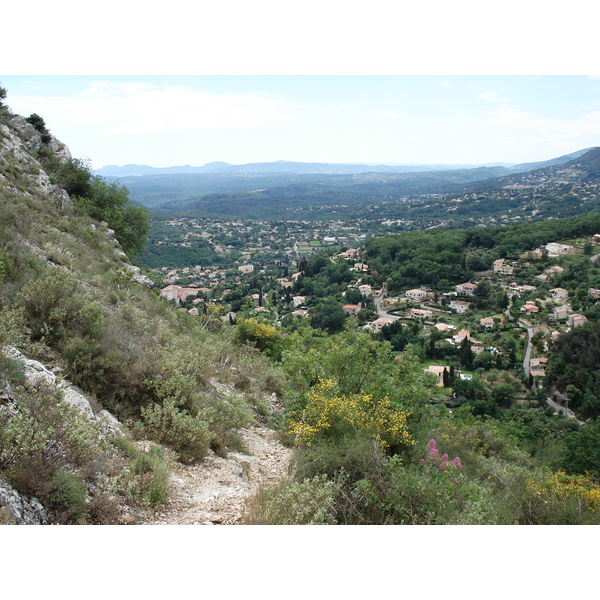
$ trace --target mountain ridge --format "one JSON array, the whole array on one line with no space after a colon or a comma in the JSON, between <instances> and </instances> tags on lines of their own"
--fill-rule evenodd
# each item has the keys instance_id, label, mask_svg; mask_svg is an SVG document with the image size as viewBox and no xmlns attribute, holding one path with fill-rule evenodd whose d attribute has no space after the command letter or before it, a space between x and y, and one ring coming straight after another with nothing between
<instances>
[{"instance_id":1,"label":"mountain ridge","mask_svg":"<svg viewBox=\"0 0 600 600\"><path fill-rule=\"evenodd\" d=\"M526 171L556 164L562 164L587 152L590 148L581 150L544 161L521 163L491 162L474 164L470 163L397 164L375 163L338 163L293 161L281 160L266 162L257 162L238 164L232 164L222 161L213 161L201 166L186 165L163 167L156 167L144 164L106 165L93 171L95 174L107 177L125 177L149 175L195 173L222 173L226 172L237 173L249 172L260 173L334 174L352 174L373 172L392 173L414 173L436 171L471 169L483 167L501 167L513 172Z\"/></svg>"}]
</instances>

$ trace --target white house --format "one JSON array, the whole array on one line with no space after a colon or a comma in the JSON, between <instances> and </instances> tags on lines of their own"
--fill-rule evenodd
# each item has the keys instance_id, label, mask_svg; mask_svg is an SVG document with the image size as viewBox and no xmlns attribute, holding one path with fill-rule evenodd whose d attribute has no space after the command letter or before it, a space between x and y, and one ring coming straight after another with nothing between
<instances>
[{"instance_id":1,"label":"white house","mask_svg":"<svg viewBox=\"0 0 600 600\"><path fill-rule=\"evenodd\" d=\"M477 287L477 285L470 282L465 282L467 283L460 284L455 286L455 290L457 293L461 293L469 295L473 295Z\"/></svg>"},{"instance_id":2,"label":"white house","mask_svg":"<svg viewBox=\"0 0 600 600\"><path fill-rule=\"evenodd\" d=\"M412 289L405 292L405 296L411 300L416 301L420 301L426 298L428 293L424 290L420 289Z\"/></svg>"},{"instance_id":3,"label":"white house","mask_svg":"<svg viewBox=\"0 0 600 600\"><path fill-rule=\"evenodd\" d=\"M559 301L563 302L567 300L569 295L567 290L563 288L555 288L550 290L549 291L549 292L551 296L554 301Z\"/></svg>"},{"instance_id":4,"label":"white house","mask_svg":"<svg viewBox=\"0 0 600 600\"><path fill-rule=\"evenodd\" d=\"M582 325L589 320L584 315L578 314L573 314L568 317L568 324L569 326L574 328Z\"/></svg>"},{"instance_id":5,"label":"white house","mask_svg":"<svg viewBox=\"0 0 600 600\"><path fill-rule=\"evenodd\" d=\"M370 328L371 328L378 332L379 331L385 326L389 325L393 323L393 320L385 317L379 317L379 318L374 321L373 321L368 324Z\"/></svg>"},{"instance_id":6,"label":"white house","mask_svg":"<svg viewBox=\"0 0 600 600\"><path fill-rule=\"evenodd\" d=\"M356 315L361 309L361 305L359 304L345 304L344 306L343 304L343 309L347 314Z\"/></svg>"},{"instance_id":7,"label":"white house","mask_svg":"<svg viewBox=\"0 0 600 600\"><path fill-rule=\"evenodd\" d=\"M173 300L177 301L184 300L190 295L195 295L199 292L198 288L190 288L174 285L170 285L160 290L159 296L167 299L168 300Z\"/></svg>"},{"instance_id":8,"label":"white house","mask_svg":"<svg viewBox=\"0 0 600 600\"><path fill-rule=\"evenodd\" d=\"M459 314L461 314L465 312L470 307L470 303L468 302L461 301L457 300L452 300L449 305L449 309L450 308L454 310Z\"/></svg>"},{"instance_id":9,"label":"white house","mask_svg":"<svg viewBox=\"0 0 600 600\"><path fill-rule=\"evenodd\" d=\"M305 303L306 299L304 296L294 296L292 299L294 306L294 307L298 307Z\"/></svg>"},{"instance_id":10,"label":"white house","mask_svg":"<svg viewBox=\"0 0 600 600\"><path fill-rule=\"evenodd\" d=\"M505 259L499 259L493 262L493 268L494 272L499 274L506 275L512 275L514 272L514 267L506 263Z\"/></svg>"},{"instance_id":11,"label":"white house","mask_svg":"<svg viewBox=\"0 0 600 600\"><path fill-rule=\"evenodd\" d=\"M493 328L495 324L493 317L486 317L480 319L480 324L487 330L489 330Z\"/></svg>"},{"instance_id":12,"label":"white house","mask_svg":"<svg viewBox=\"0 0 600 600\"><path fill-rule=\"evenodd\" d=\"M549 243L544 247L547 251L549 256L556 256L564 253L569 251L573 249L573 246L556 243Z\"/></svg>"},{"instance_id":13,"label":"white house","mask_svg":"<svg viewBox=\"0 0 600 600\"><path fill-rule=\"evenodd\" d=\"M412 318L425 319L431 318L433 314L432 311L424 309L420 309L412 308L410 313L410 317Z\"/></svg>"}]
</instances>

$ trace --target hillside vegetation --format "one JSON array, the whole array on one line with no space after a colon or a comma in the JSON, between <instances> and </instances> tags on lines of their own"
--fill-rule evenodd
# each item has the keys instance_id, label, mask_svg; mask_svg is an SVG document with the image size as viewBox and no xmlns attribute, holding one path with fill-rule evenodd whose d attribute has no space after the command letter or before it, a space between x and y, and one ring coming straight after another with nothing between
<instances>
[{"instance_id":1,"label":"hillside vegetation","mask_svg":"<svg viewBox=\"0 0 600 600\"><path fill-rule=\"evenodd\" d=\"M358 321L336 317L335 293L349 283L349 268L322 254L300 264L297 284L321 299L311 321L270 319L252 302L252 288L231 295L240 304L236 317L224 318L224 305L210 304L196 315L160 296L129 259L143 248L149 220L145 210L130 203L123 188L95 176L52 137L40 117L24 120L1 106L0 125L0 427L0 520L9 523L19 521L3 498L14 493L46 515L37 522L68 523L117 523L143 521L143 513L166 502L170 463L200 464L210 451L225 457L230 449L244 451L239 431L257 422L275 429L283 442L293 449L293 471L278 485L263 488L246 507L246 524L588 524L600 522L599 465L589 453L599 436L596 420L580 427L575 419L560 418L535 403L504 410L504 396L494 396L497 412L476 410L481 388L462 384L460 406L451 412L446 407L447 394L424 369L415 348L407 343L400 352L389 339L358 326ZM63 386L28 376L22 356L86 394L91 414L70 404ZM389 251L390 261L381 260L381 272L393 279L403 241L385 239L367 249L375 258ZM451 232L458 237L448 251L459 255L469 233ZM110 429L101 417L109 411Z\"/></svg>"}]
</instances>

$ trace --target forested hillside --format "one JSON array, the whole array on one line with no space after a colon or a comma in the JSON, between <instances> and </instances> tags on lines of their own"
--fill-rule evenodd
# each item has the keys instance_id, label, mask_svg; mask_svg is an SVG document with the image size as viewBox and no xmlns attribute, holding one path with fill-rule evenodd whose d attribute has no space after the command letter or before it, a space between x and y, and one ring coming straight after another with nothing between
<instances>
[{"instance_id":1,"label":"forested hillside","mask_svg":"<svg viewBox=\"0 0 600 600\"><path fill-rule=\"evenodd\" d=\"M482 282L476 304L508 312L508 317L476 358L466 335L457 346L410 315L392 329L363 327L378 311L372 291L378 286L405 288L416 282L448 287L499 257L509 257L549 241L597 233L598 215L515 228L420 232L370 241L363 251L371 266L331 251L248 274L246 281L229 276L230 287L217 298L220 282L210 290L168 299L130 260L144 249L149 224L147 210L131 203L124 187L93 175L85 163L72 157L37 114L25 119L10 112L2 89L0 114L0 523L144 523L168 502L173 465L200 465L209 458L244 452L242 432L258 424L273 431L292 452L291 472L279 482L257 490L240 518L246 524L597 524L600 520L600 464L596 455L599 421L561 417L548 406L543 389L521 375L516 358L525 342L518 323L524 298L514 296L511 306L491 288L497 281ZM595 385L597 332L595 326L582 327L556 341L553 375L561 384ZM556 276L592 322L596 304L579 294L574 281L597 276L588 239L567 256ZM424 361L443 358L449 367L441 386ZM591 353L572 353L578 343L586 344ZM440 304L437 308L455 324L461 323ZM295 301L311 310L294 316ZM342 305L351 301L358 314L349 315Z\"/></svg>"},{"instance_id":2,"label":"forested hillside","mask_svg":"<svg viewBox=\"0 0 600 600\"><path fill-rule=\"evenodd\" d=\"M402 173L366 171L349 175L337 174L278 172L260 171L257 164L253 170L194 174L176 173L120 178L119 182L128 188L133 201L148 207L191 216L234 217L269 220L290 219L362 218L401 219L413 223L413 228L422 228L434 225L465 227L481 224L492 225L570 216L598 210L599 148L592 148L540 163L518 165L511 169L504 167L485 167Z\"/></svg>"},{"instance_id":3,"label":"forested hillside","mask_svg":"<svg viewBox=\"0 0 600 600\"><path fill-rule=\"evenodd\" d=\"M580 216L520 225L486 228L473 228L456 230L434 229L366 239L364 252L365 258L386 281L389 288L393 290L425 284L438 285L441 281L454 284L471 279L475 272L488 270L495 260L506 258L516 259L519 255L558 239L567 239L591 236L600 231L600 211Z\"/></svg>"}]
</instances>

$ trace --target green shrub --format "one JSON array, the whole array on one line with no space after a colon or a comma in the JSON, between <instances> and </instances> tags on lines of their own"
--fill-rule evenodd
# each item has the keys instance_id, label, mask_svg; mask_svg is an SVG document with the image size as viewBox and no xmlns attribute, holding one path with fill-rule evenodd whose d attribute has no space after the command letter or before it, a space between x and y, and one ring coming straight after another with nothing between
<instances>
[{"instance_id":1,"label":"green shrub","mask_svg":"<svg viewBox=\"0 0 600 600\"><path fill-rule=\"evenodd\" d=\"M124 452L131 459L125 483L125 488L129 499L151 508L157 508L167 501L169 494L169 486L172 458L168 450L155 444L151 445L147 452L142 451L127 439L122 437L112 439L113 444Z\"/></svg>"},{"instance_id":2,"label":"green shrub","mask_svg":"<svg viewBox=\"0 0 600 600\"><path fill-rule=\"evenodd\" d=\"M83 482L73 474L60 470L55 473L50 482L50 491L48 496L50 508L56 513L60 523L72 523L79 524L84 522L87 514L86 499L86 488Z\"/></svg>"},{"instance_id":3,"label":"green shrub","mask_svg":"<svg viewBox=\"0 0 600 600\"><path fill-rule=\"evenodd\" d=\"M348 483L353 483L362 479L381 476L386 462L384 450L378 442L364 435L356 434L346 436L338 440L320 443L313 446L300 449L294 454L294 468L297 479L301 480L323 474L332 480L344 474Z\"/></svg>"},{"instance_id":4,"label":"green shrub","mask_svg":"<svg viewBox=\"0 0 600 600\"><path fill-rule=\"evenodd\" d=\"M62 401L61 391L43 386L38 386L13 392L18 408L16 412L2 411L0 422L0 467L11 484L21 493L38 497L42 503L54 510L60 522L81 522L85 517L85 511L81 503L81 493L85 499L85 479L94 480L104 468L104 461L109 459L107 446L100 433L100 426L97 422L91 421L76 408Z\"/></svg>"},{"instance_id":5,"label":"green shrub","mask_svg":"<svg viewBox=\"0 0 600 600\"><path fill-rule=\"evenodd\" d=\"M205 422L198 418L185 413L180 410L174 399L166 399L162 405L155 404L151 406L142 408L142 420L139 424L140 430L142 434L155 441L168 446L176 452L180 461L184 463L191 463L201 461L210 447L211 437L208 426Z\"/></svg>"},{"instance_id":6,"label":"green shrub","mask_svg":"<svg viewBox=\"0 0 600 600\"><path fill-rule=\"evenodd\" d=\"M245 518L245 523L259 525L321 525L336 524L334 510L337 485L322 475L297 483L293 483L285 481L273 487L264 488L249 502Z\"/></svg>"},{"instance_id":7,"label":"green shrub","mask_svg":"<svg viewBox=\"0 0 600 600\"><path fill-rule=\"evenodd\" d=\"M229 396L228 397L215 399L199 410L198 417L206 422L212 435L211 448L218 454L224 454L228 447L240 448L240 444L237 430L249 426L253 421L253 414L251 408L241 396Z\"/></svg>"},{"instance_id":8,"label":"green shrub","mask_svg":"<svg viewBox=\"0 0 600 600\"><path fill-rule=\"evenodd\" d=\"M65 270L56 268L29 282L23 287L17 297L17 302L23 306L31 332L32 339L37 340L44 338L51 344L56 344L63 339L76 335L93 336L97 335L102 325L102 309L100 304L92 301L90 294L86 291L72 274Z\"/></svg>"}]
</instances>

